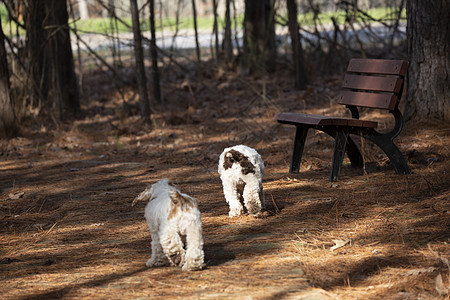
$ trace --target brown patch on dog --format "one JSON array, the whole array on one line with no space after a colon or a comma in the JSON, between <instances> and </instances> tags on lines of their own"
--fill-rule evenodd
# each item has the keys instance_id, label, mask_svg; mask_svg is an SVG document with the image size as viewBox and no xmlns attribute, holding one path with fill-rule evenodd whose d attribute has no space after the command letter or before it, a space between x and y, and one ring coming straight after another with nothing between
<instances>
[{"instance_id":1,"label":"brown patch on dog","mask_svg":"<svg viewBox=\"0 0 450 300\"><path fill-rule=\"evenodd\" d=\"M244 189L246 185L246 183L241 179L237 182L236 187L239 198L239 201L241 204L244 210L244 213L247 213L247 210L244 204L244 200L243 195Z\"/></svg>"},{"instance_id":2,"label":"brown patch on dog","mask_svg":"<svg viewBox=\"0 0 450 300\"><path fill-rule=\"evenodd\" d=\"M169 220L175 216L177 215L179 210L183 211L187 211L195 206L195 204L192 199L183 195L177 191L170 191L171 205L171 209L169 214L168 217Z\"/></svg>"},{"instance_id":3,"label":"brown patch on dog","mask_svg":"<svg viewBox=\"0 0 450 300\"><path fill-rule=\"evenodd\" d=\"M250 173L255 173L255 166L249 161L248 157L243 154L240 152L233 149L225 153L225 154L223 166L225 170L232 167L234 163L238 163L241 165L242 171L241 169L242 174L246 175Z\"/></svg>"},{"instance_id":4,"label":"brown patch on dog","mask_svg":"<svg viewBox=\"0 0 450 300\"><path fill-rule=\"evenodd\" d=\"M176 253L176 254L171 255L169 258L172 263L177 266L181 266L180 265L182 261L182 258L180 253Z\"/></svg>"},{"instance_id":5,"label":"brown patch on dog","mask_svg":"<svg viewBox=\"0 0 450 300\"><path fill-rule=\"evenodd\" d=\"M241 178L236 184L236 188L239 195L242 197L244 189L246 185L246 184Z\"/></svg>"}]
</instances>

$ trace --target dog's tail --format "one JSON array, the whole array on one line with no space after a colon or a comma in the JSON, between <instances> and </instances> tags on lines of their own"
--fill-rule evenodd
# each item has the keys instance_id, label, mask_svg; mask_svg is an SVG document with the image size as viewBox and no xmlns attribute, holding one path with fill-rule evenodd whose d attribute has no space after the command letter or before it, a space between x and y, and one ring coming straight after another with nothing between
<instances>
[{"instance_id":1,"label":"dog's tail","mask_svg":"<svg viewBox=\"0 0 450 300\"><path fill-rule=\"evenodd\" d=\"M150 187L146 189L136 197L133 201L131 205L134 206L139 202L142 201L146 201L150 200L150 199L152 195L153 191Z\"/></svg>"}]
</instances>

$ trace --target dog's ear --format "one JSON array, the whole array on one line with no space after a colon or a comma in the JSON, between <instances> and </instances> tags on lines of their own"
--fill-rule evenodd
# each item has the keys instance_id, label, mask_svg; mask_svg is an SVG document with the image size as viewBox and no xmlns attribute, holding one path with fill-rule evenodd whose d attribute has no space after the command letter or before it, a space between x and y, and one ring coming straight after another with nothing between
<instances>
[{"instance_id":1,"label":"dog's ear","mask_svg":"<svg viewBox=\"0 0 450 300\"><path fill-rule=\"evenodd\" d=\"M232 167L235 161L235 159L233 155L233 152L232 154L230 150L229 152L225 153L224 157L223 168L226 170Z\"/></svg>"},{"instance_id":2,"label":"dog's ear","mask_svg":"<svg viewBox=\"0 0 450 300\"><path fill-rule=\"evenodd\" d=\"M179 206L181 202L181 198L182 200L180 193L177 191L170 191L170 197L172 202L175 206Z\"/></svg>"},{"instance_id":3,"label":"dog's ear","mask_svg":"<svg viewBox=\"0 0 450 300\"><path fill-rule=\"evenodd\" d=\"M184 196L184 195L177 191L170 191L170 197L174 206L180 207L183 209L185 209L187 207L193 207L194 205L189 197Z\"/></svg>"},{"instance_id":4,"label":"dog's ear","mask_svg":"<svg viewBox=\"0 0 450 300\"><path fill-rule=\"evenodd\" d=\"M247 156L240 152L233 149L228 152L225 155L223 166L225 170L232 167L235 162L240 164L242 174L246 175L250 173L255 173L255 167L251 162Z\"/></svg>"}]
</instances>

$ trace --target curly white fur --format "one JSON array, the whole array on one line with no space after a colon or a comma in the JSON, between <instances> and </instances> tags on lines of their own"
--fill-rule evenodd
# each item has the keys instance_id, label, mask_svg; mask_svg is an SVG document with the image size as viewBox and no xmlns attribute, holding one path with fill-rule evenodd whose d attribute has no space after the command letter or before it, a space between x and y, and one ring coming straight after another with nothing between
<instances>
[{"instance_id":1,"label":"curly white fur","mask_svg":"<svg viewBox=\"0 0 450 300\"><path fill-rule=\"evenodd\" d=\"M203 243L201 217L196 200L188 195L180 192L178 189L171 185L168 179L162 179L146 189L134 200L132 205L141 200L149 200L145 210L145 215L150 231L152 239L152 255L146 264L149 267L165 266L169 265L178 266L182 266L182 270L187 271L198 270L202 269L204 261Z\"/></svg>"},{"instance_id":2,"label":"curly white fur","mask_svg":"<svg viewBox=\"0 0 450 300\"><path fill-rule=\"evenodd\" d=\"M265 202L262 181L264 173L264 164L262 159L256 150L244 145L237 145L224 149L219 159L218 171L222 180L224 195L230 209L229 214L230 217L238 216L244 214L244 206L248 213L257 216L261 215L262 210L265 209Z\"/></svg>"}]
</instances>

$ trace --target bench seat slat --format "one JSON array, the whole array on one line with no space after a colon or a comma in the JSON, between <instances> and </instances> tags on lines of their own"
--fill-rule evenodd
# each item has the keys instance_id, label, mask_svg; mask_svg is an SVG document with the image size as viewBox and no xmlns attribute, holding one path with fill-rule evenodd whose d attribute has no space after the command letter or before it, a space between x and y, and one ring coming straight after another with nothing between
<instances>
[{"instance_id":1,"label":"bench seat slat","mask_svg":"<svg viewBox=\"0 0 450 300\"><path fill-rule=\"evenodd\" d=\"M338 103L344 105L360 106L361 107L375 108L389 110L394 110L397 102L397 96L392 93L372 93L358 92L343 90L340 94L338 98Z\"/></svg>"},{"instance_id":2,"label":"bench seat slat","mask_svg":"<svg viewBox=\"0 0 450 300\"><path fill-rule=\"evenodd\" d=\"M346 74L342 86L344 88L353 89L374 91L385 92L390 92L399 93L402 86L402 79L399 77L391 77L369 76L349 74Z\"/></svg>"},{"instance_id":3,"label":"bench seat slat","mask_svg":"<svg viewBox=\"0 0 450 300\"><path fill-rule=\"evenodd\" d=\"M396 75L405 76L407 71L407 67L408 63L402 60L392 60L370 59L371 60L363 59L351 59L347 70L348 72L367 73L377 74Z\"/></svg>"},{"instance_id":4,"label":"bench seat slat","mask_svg":"<svg viewBox=\"0 0 450 300\"><path fill-rule=\"evenodd\" d=\"M285 123L293 124L318 125L321 121L331 117L320 115L316 115L299 113L283 112L276 115L275 119L280 122Z\"/></svg>"},{"instance_id":5,"label":"bench seat slat","mask_svg":"<svg viewBox=\"0 0 450 300\"><path fill-rule=\"evenodd\" d=\"M343 118L327 116L319 115L315 115L299 113L294 113L284 112L276 115L275 119L279 122L289 124L296 125L300 125L302 124L306 125L319 126L349 126L354 127L377 128L378 123L374 121L361 120L349 118Z\"/></svg>"}]
</instances>

